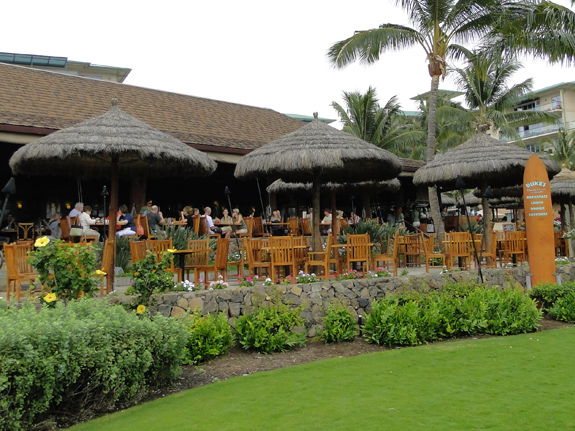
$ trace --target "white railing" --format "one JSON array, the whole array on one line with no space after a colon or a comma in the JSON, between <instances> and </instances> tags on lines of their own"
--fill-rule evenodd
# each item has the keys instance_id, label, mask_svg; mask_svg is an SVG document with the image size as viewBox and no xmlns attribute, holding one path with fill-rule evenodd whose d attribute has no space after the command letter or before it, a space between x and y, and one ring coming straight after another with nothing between
<instances>
[{"instance_id":1,"label":"white railing","mask_svg":"<svg viewBox=\"0 0 575 431\"><path fill-rule=\"evenodd\" d=\"M521 111L551 111L562 110L562 106L561 102L557 101L550 102L552 103L537 106L533 108L525 109L521 109Z\"/></svg>"}]
</instances>

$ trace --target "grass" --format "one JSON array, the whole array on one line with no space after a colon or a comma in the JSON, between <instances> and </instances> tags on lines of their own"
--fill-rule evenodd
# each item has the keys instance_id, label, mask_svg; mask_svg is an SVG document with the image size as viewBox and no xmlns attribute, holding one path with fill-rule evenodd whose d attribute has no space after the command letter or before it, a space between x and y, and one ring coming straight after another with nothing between
<instances>
[{"instance_id":1,"label":"grass","mask_svg":"<svg viewBox=\"0 0 575 431\"><path fill-rule=\"evenodd\" d=\"M572 359L575 355L575 327L523 335L439 343L427 346L399 349L350 358L336 358L233 379L190 390L106 416L70 429L77 431L138 430L142 431L217 430L359 430L529 430L574 429L572 402L575 392L575 380L572 375Z\"/></svg>"}]
</instances>

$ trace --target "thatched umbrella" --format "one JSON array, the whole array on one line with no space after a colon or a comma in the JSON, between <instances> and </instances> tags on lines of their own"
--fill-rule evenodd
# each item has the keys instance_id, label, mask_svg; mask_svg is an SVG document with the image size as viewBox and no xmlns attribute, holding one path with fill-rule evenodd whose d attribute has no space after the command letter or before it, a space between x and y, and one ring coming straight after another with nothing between
<instances>
[{"instance_id":1,"label":"thatched umbrella","mask_svg":"<svg viewBox=\"0 0 575 431\"><path fill-rule=\"evenodd\" d=\"M473 194L473 191L465 195L465 200L466 204L473 206L481 204L481 200ZM454 206L458 204L458 200L446 194L442 194L441 197L441 202L443 205L447 205Z\"/></svg>"},{"instance_id":2,"label":"thatched umbrella","mask_svg":"<svg viewBox=\"0 0 575 431\"><path fill-rule=\"evenodd\" d=\"M337 183L329 182L321 186L322 189L332 190L363 189L377 190L395 192L399 190L401 186L400 181L396 178L384 181L366 181L355 183ZM290 182L285 182L281 179L278 179L268 186L265 190L269 193L281 193L293 191L312 191L312 183L304 183L298 182L294 183Z\"/></svg>"},{"instance_id":3,"label":"thatched umbrella","mask_svg":"<svg viewBox=\"0 0 575 431\"><path fill-rule=\"evenodd\" d=\"M572 201L575 196L575 172L563 167L559 173L550 181L550 185L552 198L560 203L561 211L560 210L562 227L566 227L565 220L565 210L564 205L568 203L570 220L570 228L573 228L575 224Z\"/></svg>"},{"instance_id":4,"label":"thatched umbrella","mask_svg":"<svg viewBox=\"0 0 575 431\"><path fill-rule=\"evenodd\" d=\"M244 156L237 165L234 174L238 179L264 175L270 179L281 178L286 181L299 182L311 182L313 194L313 227L314 249L318 251L320 244L319 217L320 206L320 188L322 183L333 182L345 183L389 179L397 177L403 168L399 158L388 151L384 150L351 135L331 127L319 121L315 112L314 120L300 129L259 148Z\"/></svg>"},{"instance_id":5,"label":"thatched umbrella","mask_svg":"<svg viewBox=\"0 0 575 431\"><path fill-rule=\"evenodd\" d=\"M478 187L481 192L486 227L487 245L490 246L491 218L488 210L489 206L484 194L488 186L507 187L522 184L525 167L529 158L533 153L516 145L495 139L484 133L479 133L461 145L439 155L432 161L416 171L413 181L416 185L420 184L435 185L446 190L456 189L456 180L459 175L467 188ZM546 157L541 157L547 169L550 178L560 171L560 166L554 161Z\"/></svg>"},{"instance_id":6,"label":"thatched umbrella","mask_svg":"<svg viewBox=\"0 0 575 431\"><path fill-rule=\"evenodd\" d=\"M10 166L14 174L41 175L64 175L82 178L110 178L111 185L110 196L109 228L110 234L108 240L115 244L116 218L118 207L118 176L130 177L136 175L150 177L172 176L176 175L184 177L210 175L218 166L204 154L190 147L173 137L157 130L117 108L117 101L113 99L111 109L104 114L84 121L41 138L17 150L10 160ZM108 292L113 285L114 273L114 258L108 272Z\"/></svg>"}]
</instances>

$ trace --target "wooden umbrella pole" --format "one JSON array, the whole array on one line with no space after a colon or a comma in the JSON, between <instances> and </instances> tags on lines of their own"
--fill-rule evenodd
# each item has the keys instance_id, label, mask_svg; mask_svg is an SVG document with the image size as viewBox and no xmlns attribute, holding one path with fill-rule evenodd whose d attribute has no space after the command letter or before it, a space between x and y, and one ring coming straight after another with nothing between
<instances>
[{"instance_id":1,"label":"wooden umbrella pole","mask_svg":"<svg viewBox=\"0 0 575 431\"><path fill-rule=\"evenodd\" d=\"M337 231L337 219L336 198L336 193L335 189L332 189L331 194L331 203L332 223L331 225L332 235L337 236L338 232Z\"/></svg>"},{"instance_id":2,"label":"wooden umbrella pole","mask_svg":"<svg viewBox=\"0 0 575 431\"><path fill-rule=\"evenodd\" d=\"M321 183L317 175L314 179L312 186L313 192L313 210L312 214L313 232L313 248L315 252L322 252L320 230L320 220L321 216L320 211L320 193Z\"/></svg>"},{"instance_id":3,"label":"wooden umbrella pole","mask_svg":"<svg viewBox=\"0 0 575 431\"><path fill-rule=\"evenodd\" d=\"M108 240L112 245L112 257L109 268L107 268L107 285L106 287L107 293L111 293L113 289L115 274L116 241L118 201L118 189L119 185L118 176L118 157L116 156L112 158L111 165L111 182L110 199L109 222L109 231Z\"/></svg>"}]
</instances>

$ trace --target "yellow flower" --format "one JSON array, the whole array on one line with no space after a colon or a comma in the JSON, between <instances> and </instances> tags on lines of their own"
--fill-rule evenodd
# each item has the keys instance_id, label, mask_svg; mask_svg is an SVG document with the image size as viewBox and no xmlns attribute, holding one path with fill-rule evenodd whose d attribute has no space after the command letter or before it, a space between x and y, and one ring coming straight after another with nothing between
<instances>
[{"instance_id":1,"label":"yellow flower","mask_svg":"<svg viewBox=\"0 0 575 431\"><path fill-rule=\"evenodd\" d=\"M143 305L139 305L136 310L137 314L143 314L146 309L147 308Z\"/></svg>"},{"instance_id":2,"label":"yellow flower","mask_svg":"<svg viewBox=\"0 0 575 431\"><path fill-rule=\"evenodd\" d=\"M98 275L104 276L108 274L107 273L103 271L99 270L97 270L94 272Z\"/></svg>"},{"instance_id":3,"label":"yellow flower","mask_svg":"<svg viewBox=\"0 0 575 431\"><path fill-rule=\"evenodd\" d=\"M35 242L34 247L37 247L35 248L46 246L50 241L51 240L47 237L40 237L42 238L38 238Z\"/></svg>"},{"instance_id":4,"label":"yellow flower","mask_svg":"<svg viewBox=\"0 0 575 431\"><path fill-rule=\"evenodd\" d=\"M167 249L167 252L172 253L174 253L178 250L176 249Z\"/></svg>"},{"instance_id":5,"label":"yellow flower","mask_svg":"<svg viewBox=\"0 0 575 431\"><path fill-rule=\"evenodd\" d=\"M138 276L139 274L139 272L134 272L134 276Z\"/></svg>"},{"instance_id":6,"label":"yellow flower","mask_svg":"<svg viewBox=\"0 0 575 431\"><path fill-rule=\"evenodd\" d=\"M43 298L46 303L49 303L54 301L58 298L57 297L55 293L49 293Z\"/></svg>"}]
</instances>

